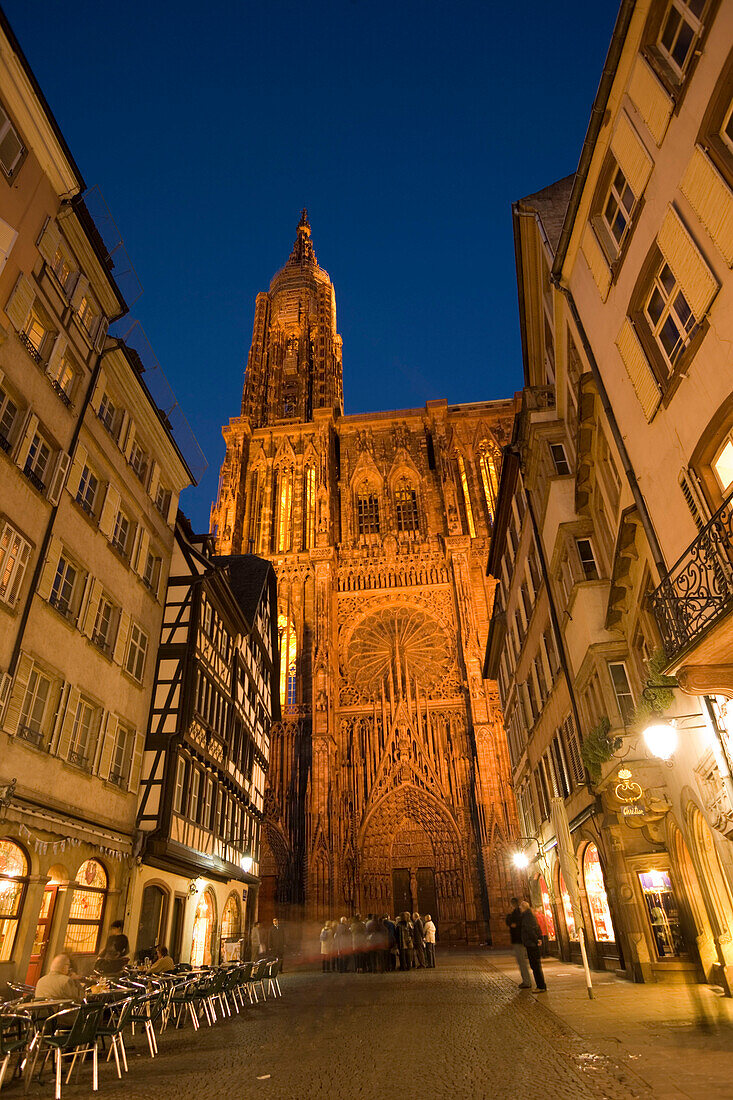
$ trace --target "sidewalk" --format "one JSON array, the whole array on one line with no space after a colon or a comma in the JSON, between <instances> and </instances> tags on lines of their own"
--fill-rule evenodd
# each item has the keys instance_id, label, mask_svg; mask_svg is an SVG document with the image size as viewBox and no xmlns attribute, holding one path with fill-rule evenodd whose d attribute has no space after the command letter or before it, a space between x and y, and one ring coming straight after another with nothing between
<instances>
[{"instance_id":1,"label":"sidewalk","mask_svg":"<svg viewBox=\"0 0 733 1100\"><path fill-rule=\"evenodd\" d=\"M581 1035L591 1040L608 1056L627 1066L648 1083L657 1100L700 1100L708 1097L718 1100L733 1100L733 1000L718 995L710 987L661 984L649 985L631 983L604 972L591 972L595 999L588 1000L582 968L549 958L543 961L548 987L547 995L517 991L520 997L532 997ZM513 981L520 981L514 957L502 950L490 950L485 957L488 963Z\"/></svg>"}]
</instances>

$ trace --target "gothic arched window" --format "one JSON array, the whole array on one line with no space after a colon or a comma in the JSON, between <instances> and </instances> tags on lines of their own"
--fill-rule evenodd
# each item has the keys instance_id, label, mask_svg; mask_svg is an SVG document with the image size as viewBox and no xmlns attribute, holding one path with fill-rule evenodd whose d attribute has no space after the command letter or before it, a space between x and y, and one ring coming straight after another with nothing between
<instances>
[{"instance_id":1,"label":"gothic arched window","mask_svg":"<svg viewBox=\"0 0 733 1100\"><path fill-rule=\"evenodd\" d=\"M281 707L290 706L296 704L297 641L293 621L282 613L278 616L278 629L280 640L280 697Z\"/></svg>"},{"instance_id":2,"label":"gothic arched window","mask_svg":"<svg viewBox=\"0 0 733 1100\"><path fill-rule=\"evenodd\" d=\"M479 456L479 467L484 495L490 523L493 525L496 512L496 504L498 493L498 467L497 456L484 440L480 445Z\"/></svg>"},{"instance_id":3,"label":"gothic arched window","mask_svg":"<svg viewBox=\"0 0 733 1100\"><path fill-rule=\"evenodd\" d=\"M456 457L458 471L462 494L464 526L466 531L472 538L476 537L476 533L468 481L466 467L463 456L459 453Z\"/></svg>"},{"instance_id":4,"label":"gothic arched window","mask_svg":"<svg viewBox=\"0 0 733 1100\"><path fill-rule=\"evenodd\" d=\"M395 503L397 528L398 532L414 532L419 530L419 516L417 491L406 478L402 478L395 488Z\"/></svg>"},{"instance_id":5,"label":"gothic arched window","mask_svg":"<svg viewBox=\"0 0 733 1100\"><path fill-rule=\"evenodd\" d=\"M363 486L356 495L357 529L359 535L370 534L378 534L380 530L380 509L379 494L377 489L369 486Z\"/></svg>"},{"instance_id":6,"label":"gothic arched window","mask_svg":"<svg viewBox=\"0 0 733 1100\"><path fill-rule=\"evenodd\" d=\"M303 549L311 549L315 544L316 518L315 469L312 465L304 470L303 498L304 502L303 515Z\"/></svg>"},{"instance_id":7,"label":"gothic arched window","mask_svg":"<svg viewBox=\"0 0 733 1100\"><path fill-rule=\"evenodd\" d=\"M274 550L280 554L291 550L291 530L292 508L293 475L291 469L282 469L276 473L275 486Z\"/></svg>"}]
</instances>

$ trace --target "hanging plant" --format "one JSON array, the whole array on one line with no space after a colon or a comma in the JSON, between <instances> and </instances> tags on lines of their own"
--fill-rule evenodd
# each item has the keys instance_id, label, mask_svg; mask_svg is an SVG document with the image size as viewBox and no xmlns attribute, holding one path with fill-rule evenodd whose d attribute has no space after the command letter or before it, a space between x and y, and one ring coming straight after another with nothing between
<instances>
[{"instance_id":1,"label":"hanging plant","mask_svg":"<svg viewBox=\"0 0 733 1100\"><path fill-rule=\"evenodd\" d=\"M610 720L605 715L583 740L582 747L582 757L591 779L594 784L600 782L603 764L611 760L622 744L622 738L609 736L610 730Z\"/></svg>"},{"instance_id":2,"label":"hanging plant","mask_svg":"<svg viewBox=\"0 0 733 1100\"><path fill-rule=\"evenodd\" d=\"M648 678L646 685L632 716L630 726L635 729L642 727L648 723L649 719L664 713L672 704L674 700L674 688L679 685L675 677L663 674L662 670L667 662L666 654L661 649L654 652L647 662Z\"/></svg>"}]
</instances>

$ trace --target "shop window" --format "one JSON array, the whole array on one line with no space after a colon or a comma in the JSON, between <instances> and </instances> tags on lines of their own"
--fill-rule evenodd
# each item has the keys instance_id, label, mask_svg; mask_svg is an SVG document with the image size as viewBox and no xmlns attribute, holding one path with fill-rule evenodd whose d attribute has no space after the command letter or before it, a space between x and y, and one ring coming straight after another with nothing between
<instances>
[{"instance_id":1,"label":"shop window","mask_svg":"<svg viewBox=\"0 0 733 1100\"><path fill-rule=\"evenodd\" d=\"M211 965L211 942L214 920L214 908L213 901L208 890L200 894L197 905L194 920L190 961L192 966Z\"/></svg>"},{"instance_id":2,"label":"shop window","mask_svg":"<svg viewBox=\"0 0 733 1100\"><path fill-rule=\"evenodd\" d=\"M76 875L77 887L73 893L71 906L64 945L64 951L79 954L95 954L98 949L108 883L106 871L99 861L89 859L81 865Z\"/></svg>"},{"instance_id":3,"label":"shop window","mask_svg":"<svg viewBox=\"0 0 733 1100\"><path fill-rule=\"evenodd\" d=\"M651 870L646 872L639 872L639 879L653 935L656 950L659 958L668 958L679 957L686 954L685 948L680 926L678 905L672 886L669 872L660 870Z\"/></svg>"},{"instance_id":4,"label":"shop window","mask_svg":"<svg viewBox=\"0 0 733 1100\"><path fill-rule=\"evenodd\" d=\"M18 844L11 840L0 840L0 962L7 962L11 956L22 911L26 882L29 871L29 863L24 851Z\"/></svg>"},{"instance_id":5,"label":"shop window","mask_svg":"<svg viewBox=\"0 0 733 1100\"><path fill-rule=\"evenodd\" d=\"M559 877L560 892L562 907L569 939L576 941L579 939L574 916L570 897L566 887L562 872L560 872Z\"/></svg>"},{"instance_id":6,"label":"shop window","mask_svg":"<svg viewBox=\"0 0 733 1100\"><path fill-rule=\"evenodd\" d=\"M614 942L615 938L600 860L596 844L590 843L585 851L583 861L585 888L593 926L594 935L597 942Z\"/></svg>"},{"instance_id":7,"label":"shop window","mask_svg":"<svg viewBox=\"0 0 733 1100\"><path fill-rule=\"evenodd\" d=\"M557 940L552 906L548 888L544 877L540 875L538 882L541 898L541 907L544 914L547 927L548 938L553 941Z\"/></svg>"}]
</instances>

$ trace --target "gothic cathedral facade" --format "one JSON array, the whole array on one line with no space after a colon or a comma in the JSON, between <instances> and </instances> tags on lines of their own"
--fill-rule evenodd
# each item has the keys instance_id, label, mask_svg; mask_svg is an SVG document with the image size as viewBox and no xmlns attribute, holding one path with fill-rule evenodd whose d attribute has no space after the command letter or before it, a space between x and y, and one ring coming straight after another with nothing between
<instances>
[{"instance_id":1,"label":"gothic cathedral facade","mask_svg":"<svg viewBox=\"0 0 733 1100\"><path fill-rule=\"evenodd\" d=\"M337 332L334 289L326 272L317 263L305 210L289 260L258 297L240 415L223 428L226 450L212 522L219 554L255 552L272 560L278 577L282 722L273 729L262 847L259 916L320 920L354 912L430 911L446 940L504 939L504 916L515 883L506 844L518 832L496 684L482 679L482 661L494 593L485 570L503 447L509 438L515 411L512 399L453 406L440 399L418 409L343 415L342 341Z\"/></svg>"}]
</instances>

